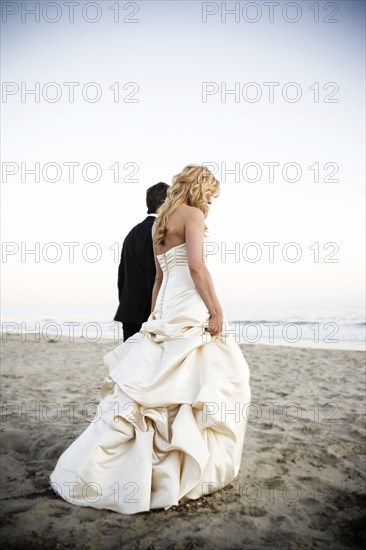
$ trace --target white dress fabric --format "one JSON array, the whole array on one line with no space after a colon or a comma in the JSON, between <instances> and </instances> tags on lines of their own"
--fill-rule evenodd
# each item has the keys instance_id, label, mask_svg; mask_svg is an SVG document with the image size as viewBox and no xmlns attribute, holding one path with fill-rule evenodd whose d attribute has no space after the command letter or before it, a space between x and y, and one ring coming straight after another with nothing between
<instances>
[{"instance_id":1,"label":"white dress fabric","mask_svg":"<svg viewBox=\"0 0 366 550\"><path fill-rule=\"evenodd\" d=\"M95 417L84 431L61 455L50 477L51 487L63 498L72 504L109 509L126 515L161 508L167 509L172 506L220 489L234 480L240 468L251 395L248 366L231 332L225 316L222 333L213 337L205 330L210 314L195 286L189 271L185 242L157 256L163 272L163 279L154 310L138 332L103 357L109 373L101 385L102 398Z\"/></svg>"}]
</instances>

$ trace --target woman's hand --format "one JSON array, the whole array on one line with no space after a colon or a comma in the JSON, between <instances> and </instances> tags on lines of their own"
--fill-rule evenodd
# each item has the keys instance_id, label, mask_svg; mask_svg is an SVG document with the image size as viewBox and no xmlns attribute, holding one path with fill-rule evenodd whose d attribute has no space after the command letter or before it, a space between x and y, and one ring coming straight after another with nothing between
<instances>
[{"instance_id":1,"label":"woman's hand","mask_svg":"<svg viewBox=\"0 0 366 550\"><path fill-rule=\"evenodd\" d=\"M205 328L205 331L210 332L211 336L215 336L221 333L222 331L223 315L221 311L220 313L210 314L210 316L208 322L208 327Z\"/></svg>"}]
</instances>

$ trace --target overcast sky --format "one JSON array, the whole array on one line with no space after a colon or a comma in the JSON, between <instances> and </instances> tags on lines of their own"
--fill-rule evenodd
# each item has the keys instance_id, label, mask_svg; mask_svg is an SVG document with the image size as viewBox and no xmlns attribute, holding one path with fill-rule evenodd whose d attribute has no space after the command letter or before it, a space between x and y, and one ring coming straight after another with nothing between
<instances>
[{"instance_id":1,"label":"overcast sky","mask_svg":"<svg viewBox=\"0 0 366 550\"><path fill-rule=\"evenodd\" d=\"M364 43L364 1L278 3L271 12L263 2L237 2L237 14L224 14L222 2L119 2L107 2L80 2L72 15L66 2L40 3L39 23L34 21L34 2L3 2L2 45L2 160L3 320L55 318L112 320L117 306L118 248L129 230L146 217L145 194L148 187L159 181L167 182L188 163L210 164L222 181L220 198L214 199L207 220L214 252L207 261L228 319L246 318L246 309L262 312L274 307L362 306L364 298ZM34 168L39 163L40 182L26 170ZM20 253L40 247L40 258ZM70 246L63 243L75 243L75 262L70 262ZM86 243L97 243L101 257L98 262L91 261L98 249ZM226 248L238 250L238 257L222 255ZM270 259L268 242L275 242L273 263ZM227 9L235 7L235 2L227 2ZM73 182L70 163L75 163ZM298 262L289 261L301 252Z\"/></svg>"}]
</instances>

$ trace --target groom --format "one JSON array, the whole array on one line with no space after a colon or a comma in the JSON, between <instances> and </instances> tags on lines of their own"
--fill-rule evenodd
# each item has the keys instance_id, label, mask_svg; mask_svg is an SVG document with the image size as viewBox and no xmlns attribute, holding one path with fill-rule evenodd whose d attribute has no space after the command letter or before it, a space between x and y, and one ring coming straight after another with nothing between
<instances>
[{"instance_id":1,"label":"groom","mask_svg":"<svg viewBox=\"0 0 366 550\"><path fill-rule=\"evenodd\" d=\"M152 291L155 279L156 272L151 233L157 210L165 200L169 186L165 183L161 182L148 188L146 194L147 216L144 221L133 227L124 240L118 274L119 307L113 319L122 323L124 341L140 330L142 323L147 320L151 312Z\"/></svg>"}]
</instances>

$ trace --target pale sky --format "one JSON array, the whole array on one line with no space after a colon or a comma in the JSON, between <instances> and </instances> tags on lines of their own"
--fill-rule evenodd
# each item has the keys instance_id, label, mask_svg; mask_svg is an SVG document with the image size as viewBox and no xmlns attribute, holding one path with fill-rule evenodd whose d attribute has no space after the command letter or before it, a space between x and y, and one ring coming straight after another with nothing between
<instances>
[{"instance_id":1,"label":"pale sky","mask_svg":"<svg viewBox=\"0 0 366 550\"><path fill-rule=\"evenodd\" d=\"M320 2L319 23L314 22L313 2L300 1L301 17L294 23L284 20L297 16L291 9L282 15L286 2L280 2L271 24L264 2L256 2L258 21L250 24L240 11L238 23L232 15L222 22L221 3L167 2L120 2L120 22L114 23L113 1L98 2L100 20L93 24L82 19L83 0L75 9L74 22L69 23L65 2L58 2L58 13L49 9L36 24L32 15L21 14L21 2L12 2L19 12L2 14L2 168L8 179L2 183L2 314L5 321L49 318L111 320L117 308L117 275L119 255L109 248L122 241L130 229L146 217L145 189L161 180L170 184L172 176L189 163L203 163L218 167L217 177L222 180L220 198L214 199L207 221L211 233L208 240L216 243L220 251L237 247L241 254L238 263L231 254L224 260L219 253L209 257L208 264L227 318L245 318L248 307L261 313L273 307L361 306L364 301L364 62L364 1L335 2L340 10L333 16L327 2ZM296 242L303 253L296 264L283 260L281 251L289 242ZM98 263L87 262L80 250L91 242L98 243L102 255ZM86 181L81 170L88 163L96 163L102 171L98 182ZM281 170L290 162L301 168L300 181L284 181ZM52 183L41 176L47 162L60 165L60 180ZM244 258L247 243L257 242L263 257L254 264ZM51 241L58 244L61 258L52 264L41 255ZM245 181L243 175L250 162L262 171L258 181ZM41 170L39 183L29 172L21 182L21 166L30 169L38 162ZM21 250L34 248L38 242L41 252L39 263L29 254L22 261ZM20 90L32 89L40 87L39 103L29 94L22 98ZM75 249L75 262L70 262L66 242L81 243ZM269 261L267 242L278 242L273 263ZM69 182L67 163L77 162L74 182ZM69 88L64 82L76 82L74 103L68 100ZM118 82L120 95L138 102L113 102ZM114 182L111 166L120 163L120 182ZM269 181L269 167L265 163L278 163L273 182ZM220 168L232 169L239 166L238 181ZM93 98L97 89L103 94L98 102L87 102L83 97ZM214 92L202 101L203 82ZM276 83L273 102L269 101L269 82ZM202 22L202 10L219 10ZM283 94L291 99L300 89L301 97L297 102L285 101ZM239 91L239 96L223 95L226 89ZM45 178L52 179L56 172L51 166ZM257 102L250 102L255 92L263 94ZM319 262L314 261L315 247L319 245ZM96 173L90 167L86 177L92 179ZM326 257L338 259L338 263L323 262ZM51 102L56 92L61 93L59 101ZM339 19L339 23L326 23L323 19ZM134 23L122 22L125 17L138 20ZM289 168L288 179L294 178L294 169ZM246 174L254 180L253 166ZM90 7L86 17L96 17ZM319 166L319 182L313 176ZM255 18L254 10L245 17ZM318 88L319 101L313 101ZM49 258L56 250L49 248ZM36 3L26 2L29 9Z\"/></svg>"}]
</instances>

